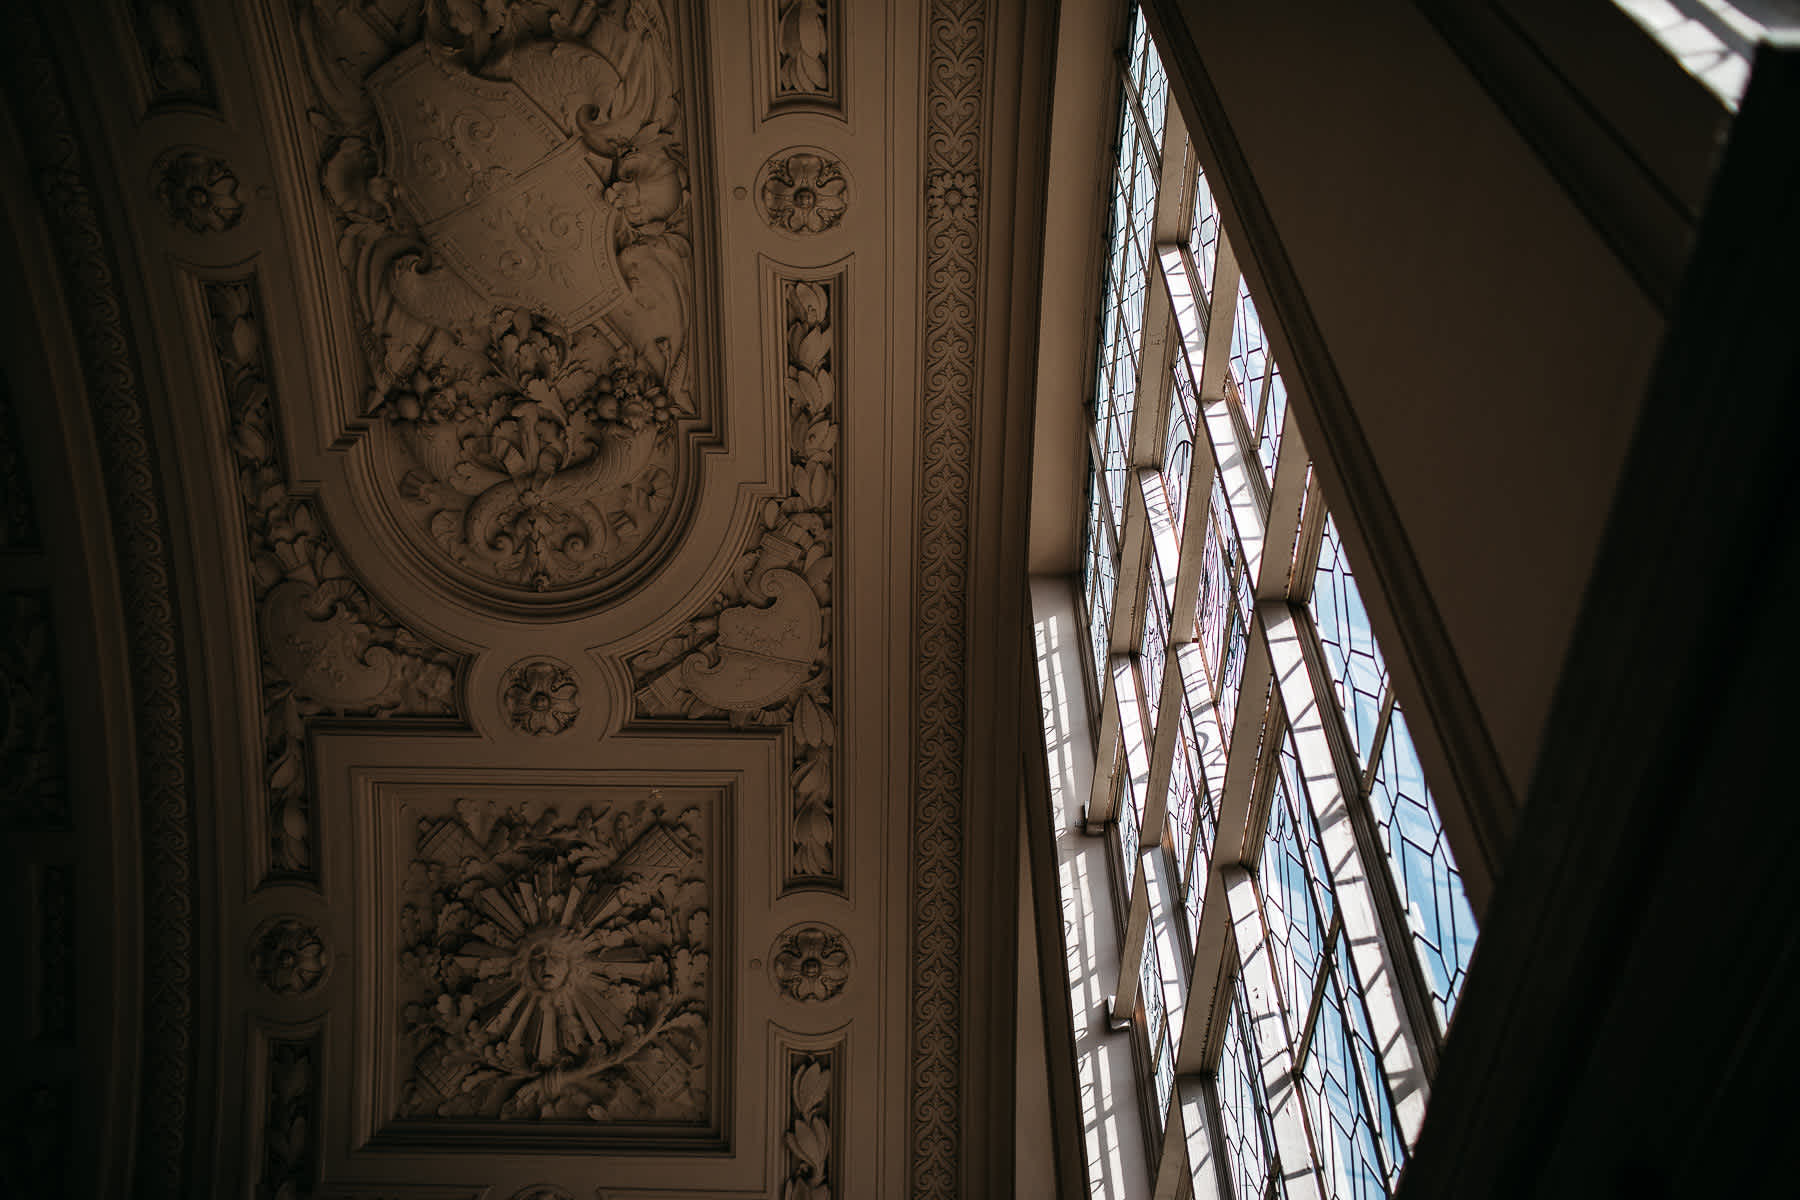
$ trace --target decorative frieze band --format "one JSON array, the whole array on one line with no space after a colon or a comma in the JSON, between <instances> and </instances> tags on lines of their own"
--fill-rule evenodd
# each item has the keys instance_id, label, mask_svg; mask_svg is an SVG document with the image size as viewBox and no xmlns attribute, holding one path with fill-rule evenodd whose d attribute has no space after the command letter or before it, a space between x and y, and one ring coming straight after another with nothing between
<instances>
[{"instance_id":1,"label":"decorative frieze band","mask_svg":"<svg viewBox=\"0 0 1800 1200\"><path fill-rule=\"evenodd\" d=\"M925 88L926 183L924 397L919 443L922 451L918 531L916 667L914 705L917 723L913 814L911 1068L912 1196L949 1197L959 1194L962 1037L961 1018L966 621L975 386L977 368L978 198L982 167L981 124L985 78L986 12L985 0L933 0L930 9Z\"/></svg>"},{"instance_id":2,"label":"decorative frieze band","mask_svg":"<svg viewBox=\"0 0 1800 1200\"><path fill-rule=\"evenodd\" d=\"M267 802L265 879L315 880L317 876L316 831L304 749L306 722L317 715L458 717L457 679L463 659L417 636L391 616L351 574L313 497L289 491L275 394L268 378L260 293L253 277L203 284L206 313L227 403L229 444L243 510L262 671Z\"/></svg>"},{"instance_id":3,"label":"decorative frieze band","mask_svg":"<svg viewBox=\"0 0 1800 1200\"><path fill-rule=\"evenodd\" d=\"M732 570L724 588L672 637L631 660L639 719L727 720L733 727L787 727L791 746L783 886L841 889L844 881L835 792L835 666L834 631L839 412L836 394L838 319L845 283L840 274L820 279L778 278L775 283L782 320L783 400L788 414L789 492L764 504L759 530Z\"/></svg>"},{"instance_id":4,"label":"decorative frieze band","mask_svg":"<svg viewBox=\"0 0 1800 1200\"><path fill-rule=\"evenodd\" d=\"M142 1095L135 1191L144 1197L185 1196L184 1167L191 1082L192 829L188 770L188 723L177 647L167 518L156 477L157 463L114 263L95 199L94 181L76 138L66 79L56 67L34 4L0 4L0 83L25 149L69 308L102 463L126 625L138 760L144 891L144 1046L139 1074Z\"/></svg>"}]
</instances>

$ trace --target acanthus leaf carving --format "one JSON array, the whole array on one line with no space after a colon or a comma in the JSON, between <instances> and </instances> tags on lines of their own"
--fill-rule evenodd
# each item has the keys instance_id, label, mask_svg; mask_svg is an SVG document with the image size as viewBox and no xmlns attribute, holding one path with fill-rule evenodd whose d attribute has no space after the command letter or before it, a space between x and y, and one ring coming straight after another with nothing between
<instances>
[{"instance_id":1,"label":"acanthus leaf carving","mask_svg":"<svg viewBox=\"0 0 1800 1200\"><path fill-rule=\"evenodd\" d=\"M384 416L383 495L413 545L505 604L602 592L660 545L684 474L677 428L700 416L691 367L695 276L684 118L670 21L655 0L512 0L479 7L433 3L390 25L360 12L302 17L327 137L321 149L321 180L337 228L339 257L350 278L374 386L369 406Z\"/></svg>"},{"instance_id":2,"label":"acanthus leaf carving","mask_svg":"<svg viewBox=\"0 0 1800 1200\"><path fill-rule=\"evenodd\" d=\"M842 36L842 14L840 0L765 0L764 19L772 19L773 78L767 105L770 115L792 110L841 112Z\"/></svg>"},{"instance_id":3,"label":"acanthus leaf carving","mask_svg":"<svg viewBox=\"0 0 1800 1200\"><path fill-rule=\"evenodd\" d=\"M782 1200L831 1200L838 1195L835 1158L837 1132L833 1101L840 1048L836 1045L816 1050L791 1049L786 1050L788 1087L786 1128L783 1133L785 1176Z\"/></svg>"},{"instance_id":4,"label":"acanthus leaf carving","mask_svg":"<svg viewBox=\"0 0 1800 1200\"><path fill-rule=\"evenodd\" d=\"M214 97L211 70L200 41L189 0L134 0L133 9L140 50L148 72L153 103L188 103L212 108Z\"/></svg>"},{"instance_id":5,"label":"acanthus leaf carving","mask_svg":"<svg viewBox=\"0 0 1800 1200\"><path fill-rule=\"evenodd\" d=\"M792 747L787 875L788 885L841 885L834 794L835 726L832 635L837 477L838 414L835 377L835 304L841 278L780 281L787 357L783 390L789 418L789 492L765 503L753 542L739 557L723 588L674 635L630 660L639 719L724 720L737 727L788 727Z\"/></svg>"},{"instance_id":6,"label":"acanthus leaf carving","mask_svg":"<svg viewBox=\"0 0 1800 1200\"><path fill-rule=\"evenodd\" d=\"M225 387L229 421L228 434L244 514L262 665L270 875L310 879L316 872L312 801L305 773L304 737L307 720L319 716L457 716L456 682L462 659L414 634L372 598L343 561L313 497L289 491L274 393L267 377L259 294L254 278L203 285L214 349Z\"/></svg>"},{"instance_id":7,"label":"acanthus leaf carving","mask_svg":"<svg viewBox=\"0 0 1800 1200\"><path fill-rule=\"evenodd\" d=\"M68 760L60 678L57 666L50 598L47 593L0 592L0 779L5 779L5 794L0 799L0 826L14 830L65 830L73 827L69 793Z\"/></svg>"},{"instance_id":8,"label":"acanthus leaf carving","mask_svg":"<svg viewBox=\"0 0 1800 1200\"><path fill-rule=\"evenodd\" d=\"M322 1039L316 1034L297 1037L270 1037L266 1040L265 1087L263 1099L262 1158L256 1182L256 1200L278 1200L311 1195L318 1180L317 1137Z\"/></svg>"},{"instance_id":9,"label":"acanthus leaf carving","mask_svg":"<svg viewBox=\"0 0 1800 1200\"><path fill-rule=\"evenodd\" d=\"M671 813L658 790L639 803L564 816L543 804L502 809L487 801L459 800L454 815L421 819L402 912L405 967L415 986L402 1014L409 1078L402 1104L402 1116L627 1123L703 1121L709 1110L707 1065L710 1049L708 855L702 815L696 807Z\"/></svg>"}]
</instances>

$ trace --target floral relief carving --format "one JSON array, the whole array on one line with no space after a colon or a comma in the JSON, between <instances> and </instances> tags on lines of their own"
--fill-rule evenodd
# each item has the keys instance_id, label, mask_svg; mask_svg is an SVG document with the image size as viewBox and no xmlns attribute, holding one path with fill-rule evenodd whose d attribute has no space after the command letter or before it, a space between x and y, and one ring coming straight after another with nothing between
<instances>
[{"instance_id":1,"label":"floral relief carving","mask_svg":"<svg viewBox=\"0 0 1800 1200\"><path fill-rule=\"evenodd\" d=\"M786 353L785 394L789 419L789 492L764 504L759 528L733 569L724 588L672 637L631 659L638 717L725 721L736 727L788 728L794 752L791 760L787 883L841 883L833 792L835 725L832 638L838 435L835 365L834 298L840 279L782 282Z\"/></svg>"},{"instance_id":2,"label":"floral relief carving","mask_svg":"<svg viewBox=\"0 0 1800 1200\"><path fill-rule=\"evenodd\" d=\"M833 1160L836 1134L832 1101L837 1047L813 1052L790 1049L786 1052L789 1082L787 1127L783 1136L786 1181L781 1200L832 1200L837 1194Z\"/></svg>"},{"instance_id":3,"label":"floral relief carving","mask_svg":"<svg viewBox=\"0 0 1800 1200\"><path fill-rule=\"evenodd\" d=\"M400 624L354 578L339 554L312 497L289 491L274 396L267 377L259 297L253 280L206 284L205 295L214 347L226 388L230 442L245 519L262 667L270 874L308 879L316 874L312 803L306 777L304 738L307 720L319 716L455 716L459 657L425 641Z\"/></svg>"},{"instance_id":4,"label":"floral relief carving","mask_svg":"<svg viewBox=\"0 0 1800 1200\"><path fill-rule=\"evenodd\" d=\"M837 227L847 209L849 185L841 163L824 151L808 148L783 150L768 160L759 173L758 195L765 220L775 229L794 234L815 234Z\"/></svg>"},{"instance_id":5,"label":"floral relief carving","mask_svg":"<svg viewBox=\"0 0 1800 1200\"><path fill-rule=\"evenodd\" d=\"M685 123L671 22L656 0L497 0L481 5L414 2L387 16L359 7L305 10L303 35L320 48L310 63L322 121L321 179L354 295L374 385L368 407L381 414L389 502L420 551L504 602L587 597L615 582L660 545L684 474L677 429L700 415L690 367L695 271Z\"/></svg>"},{"instance_id":6,"label":"floral relief carving","mask_svg":"<svg viewBox=\"0 0 1800 1200\"><path fill-rule=\"evenodd\" d=\"M250 960L252 974L269 992L282 997L293 997L307 994L317 989L329 973L330 961L322 935L314 924L292 916L280 916L264 922L252 937Z\"/></svg>"},{"instance_id":7,"label":"floral relief carving","mask_svg":"<svg viewBox=\"0 0 1800 1200\"><path fill-rule=\"evenodd\" d=\"M578 682L573 672L567 665L551 659L522 660L508 669L502 683L502 697L509 725L519 732L536 735L555 735L569 728L580 714Z\"/></svg>"},{"instance_id":8,"label":"floral relief carving","mask_svg":"<svg viewBox=\"0 0 1800 1200\"><path fill-rule=\"evenodd\" d=\"M927 216L929 220L961 223L974 221L977 212L976 205L977 185L975 175L965 171L934 170L930 174L927 189Z\"/></svg>"},{"instance_id":9,"label":"floral relief carving","mask_svg":"<svg viewBox=\"0 0 1800 1200\"><path fill-rule=\"evenodd\" d=\"M409 1066L401 1115L603 1122L696 1121L708 1113L710 946L706 847L700 810L669 811L659 790L636 804L563 815L541 804L501 809L490 803L459 799L454 815L421 819L402 912L403 963L415 987L402 1015Z\"/></svg>"},{"instance_id":10,"label":"floral relief carving","mask_svg":"<svg viewBox=\"0 0 1800 1200\"><path fill-rule=\"evenodd\" d=\"M815 924L794 927L784 934L771 955L772 972L778 988L788 998L804 1003L830 1000L842 993L848 983L850 968L849 946L842 934L830 927Z\"/></svg>"},{"instance_id":11,"label":"floral relief carving","mask_svg":"<svg viewBox=\"0 0 1800 1200\"><path fill-rule=\"evenodd\" d=\"M157 193L170 220L195 234L218 233L234 228L243 219L245 206L239 195L239 180L226 160L197 151L176 151L165 156L157 167Z\"/></svg>"}]
</instances>

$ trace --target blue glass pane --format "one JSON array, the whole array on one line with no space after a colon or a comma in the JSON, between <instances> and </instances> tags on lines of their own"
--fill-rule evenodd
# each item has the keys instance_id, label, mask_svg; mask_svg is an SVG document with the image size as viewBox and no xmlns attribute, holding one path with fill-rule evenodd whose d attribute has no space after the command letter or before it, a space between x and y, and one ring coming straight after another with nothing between
<instances>
[{"instance_id":1,"label":"blue glass pane","mask_svg":"<svg viewBox=\"0 0 1800 1200\"><path fill-rule=\"evenodd\" d=\"M1216 1083L1227 1172L1235 1196L1242 1200L1261 1200L1275 1167L1267 1108L1262 1091L1259 1062L1248 1026L1247 1007L1241 980L1234 987Z\"/></svg>"},{"instance_id":2,"label":"blue glass pane","mask_svg":"<svg viewBox=\"0 0 1800 1200\"><path fill-rule=\"evenodd\" d=\"M1229 371L1247 425L1254 435L1258 432L1265 378L1271 367L1266 335L1255 304L1245 281L1239 278L1237 305L1233 327Z\"/></svg>"},{"instance_id":3,"label":"blue glass pane","mask_svg":"<svg viewBox=\"0 0 1800 1200\"><path fill-rule=\"evenodd\" d=\"M1157 722L1163 673L1168 642L1166 596L1162 575L1156 557L1152 555L1147 564L1149 577L1147 581L1144 630L1140 645L1139 668L1145 703L1145 742L1153 740Z\"/></svg>"},{"instance_id":4,"label":"blue glass pane","mask_svg":"<svg viewBox=\"0 0 1800 1200\"><path fill-rule=\"evenodd\" d=\"M1202 293L1210 303L1213 288L1220 228L1218 209L1203 169L1196 172L1194 205L1189 232L1189 244L1198 268Z\"/></svg>"},{"instance_id":5,"label":"blue glass pane","mask_svg":"<svg viewBox=\"0 0 1800 1200\"><path fill-rule=\"evenodd\" d=\"M1372 750L1381 701L1387 685L1387 669L1369 623L1365 609L1333 519L1327 517L1309 606L1324 650L1336 695L1361 766L1366 766Z\"/></svg>"},{"instance_id":6,"label":"blue glass pane","mask_svg":"<svg viewBox=\"0 0 1800 1200\"><path fill-rule=\"evenodd\" d=\"M1376 1144L1375 1133L1359 1077L1340 971L1334 968L1323 991L1319 1014L1301 1073L1301 1089L1316 1152L1320 1160L1322 1191L1333 1200L1376 1200L1387 1196L1386 1172Z\"/></svg>"},{"instance_id":7,"label":"blue glass pane","mask_svg":"<svg viewBox=\"0 0 1800 1200\"><path fill-rule=\"evenodd\" d=\"M1266 398L1257 427L1258 443L1258 454L1266 475L1272 484L1277 463L1286 408L1286 389L1278 364L1271 362Z\"/></svg>"},{"instance_id":8,"label":"blue glass pane","mask_svg":"<svg viewBox=\"0 0 1800 1200\"><path fill-rule=\"evenodd\" d=\"M1428 791L1403 712L1394 708L1369 795L1390 872L1405 910L1413 947L1433 999L1441 1030L1447 1026L1461 989L1476 938L1476 925L1437 810Z\"/></svg>"},{"instance_id":9,"label":"blue glass pane","mask_svg":"<svg viewBox=\"0 0 1800 1200\"><path fill-rule=\"evenodd\" d=\"M1115 770L1120 790L1117 819L1120 843L1123 890L1128 897L1135 886L1135 875L1139 857L1142 814L1142 804L1131 775L1128 757L1122 744L1118 751Z\"/></svg>"},{"instance_id":10,"label":"blue glass pane","mask_svg":"<svg viewBox=\"0 0 1800 1200\"><path fill-rule=\"evenodd\" d=\"M1359 986L1347 987L1343 1009L1349 1018L1349 1032L1358 1078L1368 1110L1373 1114L1372 1134L1386 1167L1386 1184L1391 1188L1396 1184L1406 1156L1406 1146L1369 1023L1363 989ZM1346 981L1357 979L1347 946L1341 939L1336 948L1335 978Z\"/></svg>"},{"instance_id":11,"label":"blue glass pane","mask_svg":"<svg viewBox=\"0 0 1800 1200\"><path fill-rule=\"evenodd\" d=\"M1148 124L1152 143L1160 147L1162 141L1167 103L1167 77L1159 55L1144 26L1141 10L1134 10L1133 60L1131 67L1132 80L1137 87Z\"/></svg>"},{"instance_id":12,"label":"blue glass pane","mask_svg":"<svg viewBox=\"0 0 1800 1200\"><path fill-rule=\"evenodd\" d=\"M1306 835L1312 828L1311 814L1298 814L1285 780L1278 774L1274 781L1271 808L1258 867L1258 881L1274 971L1291 1045L1299 1046L1324 953L1325 923L1316 901L1317 882L1311 874L1314 858Z\"/></svg>"}]
</instances>

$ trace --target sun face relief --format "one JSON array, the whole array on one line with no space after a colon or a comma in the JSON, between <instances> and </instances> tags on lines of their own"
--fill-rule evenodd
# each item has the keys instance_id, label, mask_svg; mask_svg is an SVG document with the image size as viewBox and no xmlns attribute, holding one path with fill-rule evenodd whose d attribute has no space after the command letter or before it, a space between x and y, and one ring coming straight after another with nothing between
<instances>
[{"instance_id":1,"label":"sun face relief","mask_svg":"<svg viewBox=\"0 0 1800 1200\"><path fill-rule=\"evenodd\" d=\"M568 817L544 807L459 800L452 815L422 818L404 897L402 962L412 983L402 1014L407 1078L401 1101L402 1117L698 1124L710 1115L711 948L706 827L698 808L676 810L653 791L642 803L586 808Z\"/></svg>"},{"instance_id":2,"label":"sun face relief","mask_svg":"<svg viewBox=\"0 0 1800 1200\"><path fill-rule=\"evenodd\" d=\"M377 463L383 499L407 539L431 562L504 603L575 600L617 586L660 547L686 474L677 431L702 416L690 366L695 272L685 126L674 27L661 5L634 0L605 6L547 1L497 6L493 19L451 6L425 5L383 29L353 30L359 15L329 22L307 9L316 95L333 126L322 145L321 180L336 225L338 254L352 287L373 386L369 408L379 414Z\"/></svg>"}]
</instances>

